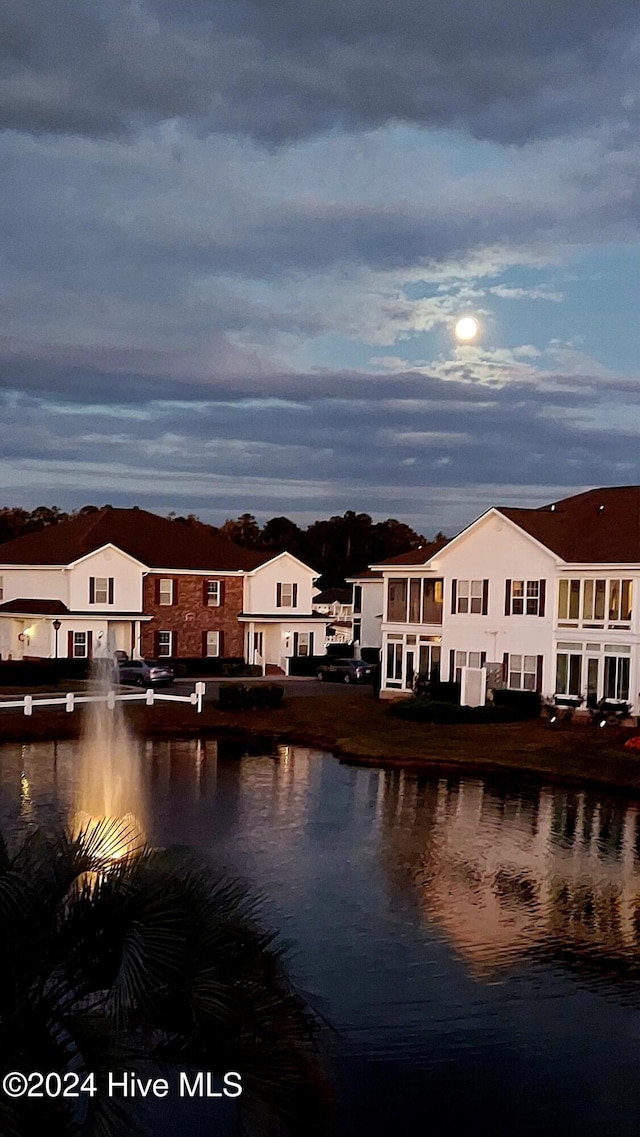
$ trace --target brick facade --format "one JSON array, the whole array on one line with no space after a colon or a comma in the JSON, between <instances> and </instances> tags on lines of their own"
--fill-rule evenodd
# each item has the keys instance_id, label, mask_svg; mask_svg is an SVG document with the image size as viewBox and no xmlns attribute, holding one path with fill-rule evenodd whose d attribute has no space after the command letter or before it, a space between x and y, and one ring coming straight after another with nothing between
<instances>
[{"instance_id":1,"label":"brick facade","mask_svg":"<svg viewBox=\"0 0 640 1137\"><path fill-rule=\"evenodd\" d=\"M144 581L143 608L145 614L153 616L153 620L142 626L142 657L156 657L158 653L157 633L161 631L173 632L172 656L184 658L204 657L206 653L206 631L220 631L220 657L244 656L244 630L237 618L243 607L243 578L213 574L186 575L148 574ZM206 604L206 586L209 579L221 582L221 602L217 607ZM173 604L159 604L160 579L173 581Z\"/></svg>"}]
</instances>

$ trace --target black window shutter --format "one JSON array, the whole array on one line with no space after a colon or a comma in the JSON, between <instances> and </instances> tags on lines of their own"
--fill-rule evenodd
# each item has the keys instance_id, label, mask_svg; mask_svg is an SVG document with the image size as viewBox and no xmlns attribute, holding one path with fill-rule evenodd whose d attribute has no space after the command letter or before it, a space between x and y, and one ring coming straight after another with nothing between
<instances>
[{"instance_id":1,"label":"black window shutter","mask_svg":"<svg viewBox=\"0 0 640 1137\"><path fill-rule=\"evenodd\" d=\"M208 606L209 593L208 592L208 581L204 579L203 584L203 605Z\"/></svg>"},{"instance_id":2,"label":"black window shutter","mask_svg":"<svg viewBox=\"0 0 640 1137\"><path fill-rule=\"evenodd\" d=\"M155 578L154 583L155 604L159 606L160 600L160 578Z\"/></svg>"},{"instance_id":3,"label":"black window shutter","mask_svg":"<svg viewBox=\"0 0 640 1137\"><path fill-rule=\"evenodd\" d=\"M537 658L536 681L536 688L537 692L541 692L542 688L543 676L543 656L538 654Z\"/></svg>"},{"instance_id":4,"label":"black window shutter","mask_svg":"<svg viewBox=\"0 0 640 1137\"><path fill-rule=\"evenodd\" d=\"M219 585L219 602L220 606L224 604L225 600L225 584L224 580L220 580Z\"/></svg>"},{"instance_id":5,"label":"black window shutter","mask_svg":"<svg viewBox=\"0 0 640 1137\"><path fill-rule=\"evenodd\" d=\"M293 583L292 592L292 606L297 608L297 599L298 587L297 583Z\"/></svg>"},{"instance_id":6,"label":"black window shutter","mask_svg":"<svg viewBox=\"0 0 640 1137\"><path fill-rule=\"evenodd\" d=\"M541 618L545 616L546 592L546 579L541 579L539 583L539 610L538 614Z\"/></svg>"},{"instance_id":7,"label":"black window shutter","mask_svg":"<svg viewBox=\"0 0 640 1137\"><path fill-rule=\"evenodd\" d=\"M512 582L510 578L505 581L505 615L511 615L511 602Z\"/></svg>"},{"instance_id":8,"label":"black window shutter","mask_svg":"<svg viewBox=\"0 0 640 1137\"><path fill-rule=\"evenodd\" d=\"M91 604L95 603L95 577L89 577L89 603Z\"/></svg>"},{"instance_id":9,"label":"black window shutter","mask_svg":"<svg viewBox=\"0 0 640 1137\"><path fill-rule=\"evenodd\" d=\"M225 635L224 631L220 630L219 634L218 649L218 655L223 657L224 653L224 635Z\"/></svg>"},{"instance_id":10,"label":"black window shutter","mask_svg":"<svg viewBox=\"0 0 640 1137\"><path fill-rule=\"evenodd\" d=\"M87 658L92 658L92 648L93 634L91 630L87 631Z\"/></svg>"},{"instance_id":11,"label":"black window shutter","mask_svg":"<svg viewBox=\"0 0 640 1137\"><path fill-rule=\"evenodd\" d=\"M172 584L172 604L176 605L178 602L178 579L174 578Z\"/></svg>"},{"instance_id":12,"label":"black window shutter","mask_svg":"<svg viewBox=\"0 0 640 1137\"><path fill-rule=\"evenodd\" d=\"M503 675L503 680L506 684L508 681L509 657L509 653L505 652L503 655L503 663L502 667Z\"/></svg>"},{"instance_id":13,"label":"black window shutter","mask_svg":"<svg viewBox=\"0 0 640 1137\"><path fill-rule=\"evenodd\" d=\"M451 613L455 615L457 608L457 579L453 579L451 587L452 587L451 596Z\"/></svg>"},{"instance_id":14,"label":"black window shutter","mask_svg":"<svg viewBox=\"0 0 640 1137\"><path fill-rule=\"evenodd\" d=\"M178 653L178 635L176 631L173 631L169 634L171 635L170 648L171 648L170 653L172 657L176 657Z\"/></svg>"},{"instance_id":15,"label":"black window shutter","mask_svg":"<svg viewBox=\"0 0 640 1137\"><path fill-rule=\"evenodd\" d=\"M294 656L298 656L298 648L299 636L298 632L294 632L293 637L293 652Z\"/></svg>"},{"instance_id":16,"label":"black window shutter","mask_svg":"<svg viewBox=\"0 0 640 1137\"><path fill-rule=\"evenodd\" d=\"M449 653L449 682L455 682L455 652L452 648Z\"/></svg>"},{"instance_id":17,"label":"black window shutter","mask_svg":"<svg viewBox=\"0 0 640 1137\"><path fill-rule=\"evenodd\" d=\"M282 607L282 584L277 582L276 591L276 607Z\"/></svg>"},{"instance_id":18,"label":"black window shutter","mask_svg":"<svg viewBox=\"0 0 640 1137\"><path fill-rule=\"evenodd\" d=\"M309 655L313 657L314 651L314 632L312 631L309 635Z\"/></svg>"},{"instance_id":19,"label":"black window shutter","mask_svg":"<svg viewBox=\"0 0 640 1137\"><path fill-rule=\"evenodd\" d=\"M483 668L486 662L486 651L482 651L480 654L480 666Z\"/></svg>"},{"instance_id":20,"label":"black window shutter","mask_svg":"<svg viewBox=\"0 0 640 1137\"><path fill-rule=\"evenodd\" d=\"M108 578L108 603L113 605L114 601L114 578Z\"/></svg>"},{"instance_id":21,"label":"black window shutter","mask_svg":"<svg viewBox=\"0 0 640 1137\"><path fill-rule=\"evenodd\" d=\"M203 629L202 634L202 656L205 657L207 656L207 631Z\"/></svg>"},{"instance_id":22,"label":"black window shutter","mask_svg":"<svg viewBox=\"0 0 640 1137\"><path fill-rule=\"evenodd\" d=\"M488 612L489 581L490 580L484 578L483 583L482 606L482 614L487 616Z\"/></svg>"},{"instance_id":23,"label":"black window shutter","mask_svg":"<svg viewBox=\"0 0 640 1137\"><path fill-rule=\"evenodd\" d=\"M69 658L73 658L74 652L74 634L72 631L68 631L67 638L67 653Z\"/></svg>"}]
</instances>

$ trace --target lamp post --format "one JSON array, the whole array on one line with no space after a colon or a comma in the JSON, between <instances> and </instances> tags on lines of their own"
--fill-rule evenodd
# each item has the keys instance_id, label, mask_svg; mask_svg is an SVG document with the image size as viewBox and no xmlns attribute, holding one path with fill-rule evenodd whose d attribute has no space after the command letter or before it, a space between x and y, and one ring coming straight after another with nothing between
<instances>
[{"instance_id":1,"label":"lamp post","mask_svg":"<svg viewBox=\"0 0 640 1137\"><path fill-rule=\"evenodd\" d=\"M57 619L53 621L53 627L55 635L54 648L55 658L57 662L58 656L58 633L61 626L61 621Z\"/></svg>"}]
</instances>

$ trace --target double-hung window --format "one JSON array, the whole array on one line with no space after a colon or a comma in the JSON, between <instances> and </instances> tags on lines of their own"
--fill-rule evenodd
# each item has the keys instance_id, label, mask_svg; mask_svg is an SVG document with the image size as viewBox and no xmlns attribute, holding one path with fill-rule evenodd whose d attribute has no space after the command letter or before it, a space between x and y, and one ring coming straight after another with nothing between
<instances>
[{"instance_id":1,"label":"double-hung window","mask_svg":"<svg viewBox=\"0 0 640 1137\"><path fill-rule=\"evenodd\" d=\"M216 630L208 630L206 633L205 649L207 657L218 657L220 654L220 632Z\"/></svg>"},{"instance_id":2,"label":"double-hung window","mask_svg":"<svg viewBox=\"0 0 640 1137\"><path fill-rule=\"evenodd\" d=\"M487 614L488 581L481 580L457 580L454 584L455 589L453 611L459 614Z\"/></svg>"},{"instance_id":3,"label":"double-hung window","mask_svg":"<svg viewBox=\"0 0 640 1137\"><path fill-rule=\"evenodd\" d=\"M114 600L114 578L89 577L89 604L113 604Z\"/></svg>"},{"instance_id":4,"label":"double-hung window","mask_svg":"<svg viewBox=\"0 0 640 1137\"><path fill-rule=\"evenodd\" d=\"M508 662L508 687L513 688L532 691L536 690L537 664L537 655L510 654Z\"/></svg>"},{"instance_id":5,"label":"double-hung window","mask_svg":"<svg viewBox=\"0 0 640 1137\"><path fill-rule=\"evenodd\" d=\"M86 658L88 654L88 638L86 632L73 632L73 658Z\"/></svg>"},{"instance_id":6,"label":"double-hung window","mask_svg":"<svg viewBox=\"0 0 640 1137\"><path fill-rule=\"evenodd\" d=\"M219 606L221 602L221 597L220 580L208 580L206 583L206 602L207 606Z\"/></svg>"},{"instance_id":7,"label":"double-hung window","mask_svg":"<svg viewBox=\"0 0 640 1137\"><path fill-rule=\"evenodd\" d=\"M505 583L505 615L520 615L545 616L545 604L546 580L515 580L508 579Z\"/></svg>"},{"instance_id":8,"label":"double-hung window","mask_svg":"<svg viewBox=\"0 0 640 1137\"><path fill-rule=\"evenodd\" d=\"M160 657L169 657L172 655L173 639L173 632L166 630L162 630L157 633L157 655Z\"/></svg>"},{"instance_id":9,"label":"double-hung window","mask_svg":"<svg viewBox=\"0 0 640 1137\"><path fill-rule=\"evenodd\" d=\"M162 606L170 606L173 604L174 590L174 583L172 578L162 578L159 580L158 595L158 603Z\"/></svg>"},{"instance_id":10,"label":"double-hung window","mask_svg":"<svg viewBox=\"0 0 640 1137\"><path fill-rule=\"evenodd\" d=\"M297 607L297 598L298 586L296 582L291 583L285 582L279 582L276 586L276 606L293 608Z\"/></svg>"}]
</instances>

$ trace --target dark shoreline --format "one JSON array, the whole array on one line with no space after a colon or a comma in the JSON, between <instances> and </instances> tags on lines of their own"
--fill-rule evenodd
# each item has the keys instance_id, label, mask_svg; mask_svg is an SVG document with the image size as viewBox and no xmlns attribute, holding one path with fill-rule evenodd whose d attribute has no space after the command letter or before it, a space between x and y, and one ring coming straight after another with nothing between
<instances>
[{"instance_id":1,"label":"dark shoreline","mask_svg":"<svg viewBox=\"0 0 640 1137\"><path fill-rule=\"evenodd\" d=\"M612 728L597 733L591 725L573 724L568 729L554 728L541 721L494 725L452 726L404 723L391 714L389 706L366 697L332 696L324 698L293 698L274 711L222 712L209 703L200 715L190 709L166 704L152 707L128 706L126 712L131 729L142 738L185 738L205 736L256 744L260 738L276 743L300 745L333 753L342 763L366 767L449 774L515 776L577 785L587 788L607 788L632 793L640 792L640 751L624 751L623 741L637 731ZM44 708L28 717L18 712L5 712L0 721L0 744L79 739L84 725L81 714Z\"/></svg>"}]
</instances>

